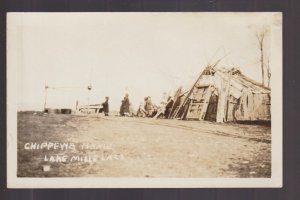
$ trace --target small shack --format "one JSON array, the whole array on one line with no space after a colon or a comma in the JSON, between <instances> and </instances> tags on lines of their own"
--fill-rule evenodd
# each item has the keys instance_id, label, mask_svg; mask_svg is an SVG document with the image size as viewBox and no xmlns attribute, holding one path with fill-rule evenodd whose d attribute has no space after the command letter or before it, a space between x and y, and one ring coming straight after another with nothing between
<instances>
[{"instance_id":1,"label":"small shack","mask_svg":"<svg viewBox=\"0 0 300 200\"><path fill-rule=\"evenodd\" d=\"M271 121L271 89L260 84L242 74L240 70L235 68L227 69L216 69L214 66L208 65L203 71L189 91L184 93L179 94L181 91L181 87L176 93L174 97L174 105L168 118L172 119L203 120L220 122L259 121Z\"/></svg>"}]
</instances>

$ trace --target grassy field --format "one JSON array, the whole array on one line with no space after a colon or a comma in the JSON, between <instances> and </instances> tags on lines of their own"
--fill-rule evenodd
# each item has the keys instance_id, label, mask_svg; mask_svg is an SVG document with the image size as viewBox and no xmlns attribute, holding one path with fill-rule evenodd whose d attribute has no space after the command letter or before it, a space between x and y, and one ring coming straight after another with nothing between
<instances>
[{"instance_id":1,"label":"grassy field","mask_svg":"<svg viewBox=\"0 0 300 200\"><path fill-rule=\"evenodd\" d=\"M55 114L46 114L39 112L18 112L18 177L136 177L207 177L211 178L226 177L271 177L271 130L270 126L233 124L222 124L200 121L188 121L136 118L128 118L112 116L108 117L100 116L86 116Z\"/></svg>"}]
</instances>

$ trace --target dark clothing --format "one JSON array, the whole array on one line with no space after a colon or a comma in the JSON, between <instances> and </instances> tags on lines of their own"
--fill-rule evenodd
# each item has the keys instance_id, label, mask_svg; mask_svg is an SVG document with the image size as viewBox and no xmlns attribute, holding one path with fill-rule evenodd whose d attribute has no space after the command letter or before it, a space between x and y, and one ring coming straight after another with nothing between
<instances>
[{"instance_id":1,"label":"dark clothing","mask_svg":"<svg viewBox=\"0 0 300 200\"><path fill-rule=\"evenodd\" d=\"M125 98L124 101L124 112L127 113L125 112L129 113L129 111L130 103L128 98Z\"/></svg>"},{"instance_id":2,"label":"dark clothing","mask_svg":"<svg viewBox=\"0 0 300 200\"><path fill-rule=\"evenodd\" d=\"M127 97L123 97L125 98L122 100L122 103L120 109L120 115L123 116L126 114L124 113L129 113L130 108L129 110L130 104L129 99Z\"/></svg>"},{"instance_id":3,"label":"dark clothing","mask_svg":"<svg viewBox=\"0 0 300 200\"><path fill-rule=\"evenodd\" d=\"M109 109L109 104L107 99L106 101L102 103L103 108L102 109L106 117L107 115L108 117Z\"/></svg>"},{"instance_id":4,"label":"dark clothing","mask_svg":"<svg viewBox=\"0 0 300 200\"><path fill-rule=\"evenodd\" d=\"M120 115L123 116L124 116L124 101L123 99L120 107Z\"/></svg>"}]
</instances>

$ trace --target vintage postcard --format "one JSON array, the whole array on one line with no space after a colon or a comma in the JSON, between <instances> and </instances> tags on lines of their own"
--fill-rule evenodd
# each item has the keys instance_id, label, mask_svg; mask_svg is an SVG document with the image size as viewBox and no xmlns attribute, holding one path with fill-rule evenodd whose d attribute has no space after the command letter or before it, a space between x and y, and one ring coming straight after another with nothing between
<instances>
[{"instance_id":1,"label":"vintage postcard","mask_svg":"<svg viewBox=\"0 0 300 200\"><path fill-rule=\"evenodd\" d=\"M282 12L232 12L224 13L178 12L108 13L7 13L7 180L9 188L151 188L282 187Z\"/></svg>"}]
</instances>

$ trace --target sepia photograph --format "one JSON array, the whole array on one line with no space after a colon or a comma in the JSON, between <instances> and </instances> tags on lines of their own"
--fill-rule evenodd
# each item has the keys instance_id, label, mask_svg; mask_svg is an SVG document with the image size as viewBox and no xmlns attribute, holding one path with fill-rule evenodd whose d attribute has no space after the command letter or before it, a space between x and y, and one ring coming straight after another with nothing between
<instances>
[{"instance_id":1,"label":"sepia photograph","mask_svg":"<svg viewBox=\"0 0 300 200\"><path fill-rule=\"evenodd\" d=\"M282 13L278 12L171 12L148 12L64 13L12 13L7 14L7 165L8 187L16 188L39 187L47 188L60 187L92 188L157 187L282 187Z\"/></svg>"}]
</instances>

